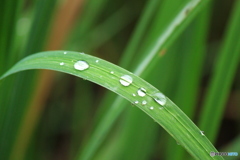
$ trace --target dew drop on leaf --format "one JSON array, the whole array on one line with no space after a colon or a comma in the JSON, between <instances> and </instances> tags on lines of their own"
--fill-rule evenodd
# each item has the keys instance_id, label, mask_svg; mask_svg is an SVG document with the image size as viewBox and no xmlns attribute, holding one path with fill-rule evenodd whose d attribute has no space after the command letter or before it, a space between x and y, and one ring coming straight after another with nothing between
<instances>
[{"instance_id":1,"label":"dew drop on leaf","mask_svg":"<svg viewBox=\"0 0 240 160\"><path fill-rule=\"evenodd\" d=\"M200 131L201 135L204 136L204 131Z\"/></svg>"},{"instance_id":2,"label":"dew drop on leaf","mask_svg":"<svg viewBox=\"0 0 240 160\"><path fill-rule=\"evenodd\" d=\"M125 75L120 78L120 83L124 86L129 86L133 81L132 77L128 75Z\"/></svg>"},{"instance_id":3,"label":"dew drop on leaf","mask_svg":"<svg viewBox=\"0 0 240 160\"><path fill-rule=\"evenodd\" d=\"M133 103L137 104L140 102L136 101Z\"/></svg>"},{"instance_id":4,"label":"dew drop on leaf","mask_svg":"<svg viewBox=\"0 0 240 160\"><path fill-rule=\"evenodd\" d=\"M97 63L100 61L98 60L94 61Z\"/></svg>"},{"instance_id":5,"label":"dew drop on leaf","mask_svg":"<svg viewBox=\"0 0 240 160\"><path fill-rule=\"evenodd\" d=\"M135 97L137 95L133 93L132 95Z\"/></svg>"},{"instance_id":6,"label":"dew drop on leaf","mask_svg":"<svg viewBox=\"0 0 240 160\"><path fill-rule=\"evenodd\" d=\"M163 93L158 92L156 93L152 95L151 95L156 102L163 106L164 105L166 104L166 99L165 95L161 94Z\"/></svg>"},{"instance_id":7,"label":"dew drop on leaf","mask_svg":"<svg viewBox=\"0 0 240 160\"><path fill-rule=\"evenodd\" d=\"M67 52L64 52L64 54L67 54Z\"/></svg>"},{"instance_id":8,"label":"dew drop on leaf","mask_svg":"<svg viewBox=\"0 0 240 160\"><path fill-rule=\"evenodd\" d=\"M60 65L64 65L64 62L61 62Z\"/></svg>"},{"instance_id":9,"label":"dew drop on leaf","mask_svg":"<svg viewBox=\"0 0 240 160\"><path fill-rule=\"evenodd\" d=\"M81 70L81 71L85 70L89 68L89 64L87 62L83 61L78 61L74 64L74 68L77 70Z\"/></svg>"},{"instance_id":10,"label":"dew drop on leaf","mask_svg":"<svg viewBox=\"0 0 240 160\"><path fill-rule=\"evenodd\" d=\"M147 103L148 102L144 100L143 102L142 100L142 105L146 105Z\"/></svg>"},{"instance_id":11,"label":"dew drop on leaf","mask_svg":"<svg viewBox=\"0 0 240 160\"><path fill-rule=\"evenodd\" d=\"M139 88L137 92L139 96L144 97L146 94L146 89L142 88L140 88L140 90Z\"/></svg>"},{"instance_id":12,"label":"dew drop on leaf","mask_svg":"<svg viewBox=\"0 0 240 160\"><path fill-rule=\"evenodd\" d=\"M150 109L153 110L154 108L155 107L151 106Z\"/></svg>"},{"instance_id":13,"label":"dew drop on leaf","mask_svg":"<svg viewBox=\"0 0 240 160\"><path fill-rule=\"evenodd\" d=\"M114 74L114 72L112 71L109 73Z\"/></svg>"}]
</instances>

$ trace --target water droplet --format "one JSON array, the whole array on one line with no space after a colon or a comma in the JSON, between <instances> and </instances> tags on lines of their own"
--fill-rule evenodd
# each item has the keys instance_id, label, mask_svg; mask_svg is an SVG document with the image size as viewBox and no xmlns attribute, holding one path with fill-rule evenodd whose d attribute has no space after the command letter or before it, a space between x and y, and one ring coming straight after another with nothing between
<instances>
[{"instance_id":1,"label":"water droplet","mask_svg":"<svg viewBox=\"0 0 240 160\"><path fill-rule=\"evenodd\" d=\"M143 102L142 100L142 105L146 105L147 103L148 102L144 100Z\"/></svg>"},{"instance_id":2,"label":"water droplet","mask_svg":"<svg viewBox=\"0 0 240 160\"><path fill-rule=\"evenodd\" d=\"M67 54L67 52L64 52L64 54Z\"/></svg>"},{"instance_id":3,"label":"water droplet","mask_svg":"<svg viewBox=\"0 0 240 160\"><path fill-rule=\"evenodd\" d=\"M98 60L94 61L97 63L100 61Z\"/></svg>"},{"instance_id":4,"label":"water droplet","mask_svg":"<svg viewBox=\"0 0 240 160\"><path fill-rule=\"evenodd\" d=\"M64 65L64 62L61 62L60 65Z\"/></svg>"},{"instance_id":5,"label":"water droplet","mask_svg":"<svg viewBox=\"0 0 240 160\"><path fill-rule=\"evenodd\" d=\"M201 135L204 136L204 131L200 131Z\"/></svg>"},{"instance_id":6,"label":"water droplet","mask_svg":"<svg viewBox=\"0 0 240 160\"><path fill-rule=\"evenodd\" d=\"M140 90L139 88L137 92L139 96L144 97L146 94L146 89L142 88L140 88Z\"/></svg>"},{"instance_id":7,"label":"water droplet","mask_svg":"<svg viewBox=\"0 0 240 160\"><path fill-rule=\"evenodd\" d=\"M120 82L123 86L129 86L132 82L133 81L132 77L128 75L125 75L121 77Z\"/></svg>"},{"instance_id":8,"label":"water droplet","mask_svg":"<svg viewBox=\"0 0 240 160\"><path fill-rule=\"evenodd\" d=\"M155 107L151 106L150 109L153 110L154 108Z\"/></svg>"},{"instance_id":9,"label":"water droplet","mask_svg":"<svg viewBox=\"0 0 240 160\"><path fill-rule=\"evenodd\" d=\"M133 103L137 104L140 102L136 101Z\"/></svg>"},{"instance_id":10,"label":"water droplet","mask_svg":"<svg viewBox=\"0 0 240 160\"><path fill-rule=\"evenodd\" d=\"M132 95L135 97L137 95L133 93Z\"/></svg>"},{"instance_id":11,"label":"water droplet","mask_svg":"<svg viewBox=\"0 0 240 160\"><path fill-rule=\"evenodd\" d=\"M112 71L109 73L114 74L114 72Z\"/></svg>"},{"instance_id":12,"label":"water droplet","mask_svg":"<svg viewBox=\"0 0 240 160\"><path fill-rule=\"evenodd\" d=\"M83 61L78 61L74 64L74 68L78 70L82 70L80 71L85 70L89 68L89 64L87 62Z\"/></svg>"},{"instance_id":13,"label":"water droplet","mask_svg":"<svg viewBox=\"0 0 240 160\"><path fill-rule=\"evenodd\" d=\"M166 99L165 95L161 94L163 93L158 92L152 95L152 96L154 100L158 103L163 106L164 105L166 104Z\"/></svg>"}]
</instances>

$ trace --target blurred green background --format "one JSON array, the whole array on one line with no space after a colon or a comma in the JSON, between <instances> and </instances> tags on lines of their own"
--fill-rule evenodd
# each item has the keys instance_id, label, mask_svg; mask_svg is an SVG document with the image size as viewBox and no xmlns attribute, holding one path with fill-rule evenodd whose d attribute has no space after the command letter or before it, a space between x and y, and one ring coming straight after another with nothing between
<instances>
[{"instance_id":1,"label":"blurred green background","mask_svg":"<svg viewBox=\"0 0 240 160\"><path fill-rule=\"evenodd\" d=\"M86 155L90 154L89 159L100 160L126 160L191 159L190 155L162 128L149 117L127 102L114 104L124 109L116 114L115 119L107 119L114 124L110 125L103 119L111 113L110 109L117 96L103 88L87 81L68 75L51 71L43 70L39 71L28 71L14 75L0 81L0 160L59 160L86 159ZM47 50L70 50L82 52L96 56L109 61L131 71L136 71L139 63L145 60L156 46L159 38L164 37L166 31L172 27L172 23L186 6L199 0L113 0L6 0L2 0L0 6L0 76L14 64L28 55ZM173 31L170 39L165 40L154 60L139 75L164 93L186 113L206 135L219 151L226 152L240 152L240 52L240 36L239 32L240 24L240 2L236 0L227 1L223 0L201 0L197 6L185 11L186 21L179 24L179 28ZM228 159L239 159L239 157L224 157Z\"/></svg>"}]
</instances>

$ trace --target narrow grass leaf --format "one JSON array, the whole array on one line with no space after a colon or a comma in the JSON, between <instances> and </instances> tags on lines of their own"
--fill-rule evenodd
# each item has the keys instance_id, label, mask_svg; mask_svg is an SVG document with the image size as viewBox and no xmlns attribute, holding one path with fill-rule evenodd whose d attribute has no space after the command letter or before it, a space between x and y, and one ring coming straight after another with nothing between
<instances>
[{"instance_id":1,"label":"narrow grass leaf","mask_svg":"<svg viewBox=\"0 0 240 160\"><path fill-rule=\"evenodd\" d=\"M200 126L205 132L209 137L212 142L215 142L217 133L221 122L221 118L223 113L225 104L229 94L231 85L239 62L240 54L240 36L238 36L240 25L240 1L236 1L233 10L229 24L227 28L225 37L216 66L215 67L214 74L211 81L210 86L205 99L201 116L199 122Z\"/></svg>"},{"instance_id":2,"label":"narrow grass leaf","mask_svg":"<svg viewBox=\"0 0 240 160\"><path fill-rule=\"evenodd\" d=\"M191 120L169 99L157 89L139 77L126 70L99 58L76 52L68 52L64 55L64 51L54 51L50 52L44 52L26 57L14 66L1 77L0 80L14 73L25 70L36 69L48 69L62 72L77 76L98 84L120 95L135 105L151 117L158 123L186 149L191 155L197 159L223 159L219 156L211 157L209 153L212 151L218 152L217 151L208 140ZM133 96L134 92L137 96ZM142 105L146 103L146 105Z\"/></svg>"}]
</instances>

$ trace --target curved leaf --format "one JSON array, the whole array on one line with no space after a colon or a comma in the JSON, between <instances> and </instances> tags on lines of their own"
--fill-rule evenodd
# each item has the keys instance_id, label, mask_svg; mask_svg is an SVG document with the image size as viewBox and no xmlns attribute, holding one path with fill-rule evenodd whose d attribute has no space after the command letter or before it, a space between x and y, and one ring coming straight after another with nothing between
<instances>
[{"instance_id":1,"label":"curved leaf","mask_svg":"<svg viewBox=\"0 0 240 160\"><path fill-rule=\"evenodd\" d=\"M217 152L217 151L212 145L206 137L186 115L169 99L163 95L160 91L141 78L126 70L113 64L99 58L82 53L77 52L55 51L51 51L49 52L43 52L29 56L22 60L14 66L1 77L0 80L14 73L25 70L36 69L48 69L67 73L94 82L118 94L126 99L139 108L151 117L158 123L181 145L194 157L197 159L222 159L222 157L211 157L209 153L212 151ZM75 64L79 61L85 61L76 67Z\"/></svg>"}]
</instances>

